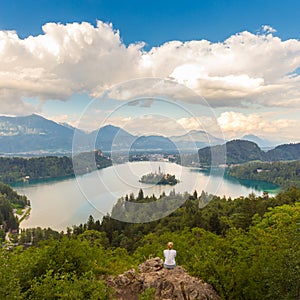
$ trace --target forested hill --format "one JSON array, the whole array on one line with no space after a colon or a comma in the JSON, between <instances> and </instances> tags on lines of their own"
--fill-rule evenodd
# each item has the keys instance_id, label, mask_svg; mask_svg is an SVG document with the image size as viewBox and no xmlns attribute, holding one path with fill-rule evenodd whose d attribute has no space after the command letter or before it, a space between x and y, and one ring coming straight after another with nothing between
<instances>
[{"instance_id":1,"label":"forested hill","mask_svg":"<svg viewBox=\"0 0 300 300\"><path fill-rule=\"evenodd\" d=\"M254 162L236 165L232 165L229 170L229 175L236 178L240 179L253 180L258 180L267 181L278 185L282 188L288 188L292 186L300 186L300 161L289 161L281 162Z\"/></svg>"},{"instance_id":2,"label":"forested hill","mask_svg":"<svg viewBox=\"0 0 300 300\"><path fill-rule=\"evenodd\" d=\"M14 213L14 209L22 209L26 206L30 205L29 200L27 200L26 196L19 195L8 186L0 182L0 240L4 239L5 233L10 230L18 229L19 224L17 219Z\"/></svg>"},{"instance_id":3,"label":"forested hill","mask_svg":"<svg viewBox=\"0 0 300 300\"><path fill-rule=\"evenodd\" d=\"M248 141L242 140L233 140L226 143L226 144L203 148L198 151L199 158L199 162L204 165L217 165L226 163L231 164L236 164L248 162L253 161L270 161L293 160L300 160L300 143L296 144L287 144L278 146L274 149L264 152L256 143Z\"/></svg>"},{"instance_id":4,"label":"forested hill","mask_svg":"<svg viewBox=\"0 0 300 300\"><path fill-rule=\"evenodd\" d=\"M275 149L270 150L267 152L267 156L269 161L275 161L294 160L299 160L300 158L300 143L296 143L298 144L286 144L277 146Z\"/></svg>"},{"instance_id":5,"label":"forested hill","mask_svg":"<svg viewBox=\"0 0 300 300\"><path fill-rule=\"evenodd\" d=\"M11 158L5 157L0 157L0 181L9 184L29 179L30 180L54 178L66 177L74 175L73 162L76 167L76 174L81 174L106 167L111 166L112 164L111 160L103 155L102 151L98 150L97 151L82 153L75 156L73 158L65 156L61 157L53 156L26 158L15 157Z\"/></svg>"}]
</instances>

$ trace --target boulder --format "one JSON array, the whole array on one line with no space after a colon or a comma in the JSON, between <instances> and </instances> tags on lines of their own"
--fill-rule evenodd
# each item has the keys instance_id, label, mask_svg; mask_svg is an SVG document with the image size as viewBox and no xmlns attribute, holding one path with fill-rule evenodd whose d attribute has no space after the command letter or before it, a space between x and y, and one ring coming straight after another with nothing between
<instances>
[{"instance_id":1,"label":"boulder","mask_svg":"<svg viewBox=\"0 0 300 300\"><path fill-rule=\"evenodd\" d=\"M152 288L156 290L155 295L155 299L166 300L171 300L175 299L182 300L221 300L221 298L216 292L211 285L198 278L190 276L185 269L180 266L177 266L173 269L169 270L164 268L162 259L158 257L147 260L138 267L138 272L134 269L129 270L122 274L108 280L108 285L116 290L115 299L124 300L139 300L138 296L147 289Z\"/></svg>"}]
</instances>

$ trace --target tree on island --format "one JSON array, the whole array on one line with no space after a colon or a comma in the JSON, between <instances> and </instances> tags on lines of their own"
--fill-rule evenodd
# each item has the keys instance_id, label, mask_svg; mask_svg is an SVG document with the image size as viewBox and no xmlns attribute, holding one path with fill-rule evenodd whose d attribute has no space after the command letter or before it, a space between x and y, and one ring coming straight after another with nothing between
<instances>
[{"instance_id":1,"label":"tree on island","mask_svg":"<svg viewBox=\"0 0 300 300\"><path fill-rule=\"evenodd\" d=\"M161 168L159 167L158 173L156 172L154 173L152 172L142 176L140 180L138 180L142 183L152 184L161 185L176 185L179 181L175 176L168 173L166 174L161 172Z\"/></svg>"}]
</instances>

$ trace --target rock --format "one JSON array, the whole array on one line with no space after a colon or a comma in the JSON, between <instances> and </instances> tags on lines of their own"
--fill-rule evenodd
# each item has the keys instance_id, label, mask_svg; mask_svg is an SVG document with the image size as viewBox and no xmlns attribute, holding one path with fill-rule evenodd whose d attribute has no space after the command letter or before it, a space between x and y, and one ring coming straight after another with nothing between
<instances>
[{"instance_id":1,"label":"rock","mask_svg":"<svg viewBox=\"0 0 300 300\"><path fill-rule=\"evenodd\" d=\"M175 267L174 269L168 270L163 268L163 261L158 257L150 259L139 265L137 273L134 268L114 278L108 279L108 285L114 288L116 292L115 299L122 300L138 300L138 295L147 289L152 288L156 288L155 299L166 300L171 300L175 299L180 300L221 300L221 298L211 286L200 279L190 276L185 269L180 266Z\"/></svg>"},{"instance_id":2,"label":"rock","mask_svg":"<svg viewBox=\"0 0 300 300\"><path fill-rule=\"evenodd\" d=\"M140 273L144 273L155 272L160 270L163 269L163 260L158 257L155 258L151 259L150 259L144 262L143 264L139 265L138 269Z\"/></svg>"}]
</instances>

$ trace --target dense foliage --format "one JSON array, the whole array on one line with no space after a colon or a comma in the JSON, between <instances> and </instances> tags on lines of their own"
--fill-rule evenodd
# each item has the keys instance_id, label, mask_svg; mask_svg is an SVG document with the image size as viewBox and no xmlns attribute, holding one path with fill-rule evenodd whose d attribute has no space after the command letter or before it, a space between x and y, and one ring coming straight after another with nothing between
<instances>
[{"instance_id":1,"label":"dense foliage","mask_svg":"<svg viewBox=\"0 0 300 300\"><path fill-rule=\"evenodd\" d=\"M30 205L29 200L27 200L26 196L22 196L17 194L12 188L7 185L0 182L0 242L4 241L5 236L5 232L12 230L17 230L19 225L18 220L14 213L14 209L23 209L25 206Z\"/></svg>"},{"instance_id":2,"label":"dense foliage","mask_svg":"<svg viewBox=\"0 0 300 300\"><path fill-rule=\"evenodd\" d=\"M120 199L113 209L111 215L104 216L101 223L90 218L88 223L73 227L73 234L80 234L87 230L93 229L104 233L109 240L109 244L116 247L121 246L132 252L142 245L141 237L146 234L155 232L161 234L166 231L178 231L182 230L186 227L192 228L196 227L220 235L224 235L229 228L232 227L248 231L254 215L263 216L270 208L286 204L292 204L300 199L300 189L292 188L290 190L280 193L275 197L269 197L267 193L262 196L256 196L252 193L247 197L241 197L234 199L210 195L204 192L198 197L197 192L192 195L186 194L182 195L172 192L167 196L163 194L158 199L154 195L144 197L141 189L136 198L133 194ZM158 216L161 210L160 200L167 200L162 204L166 205L165 210L173 211L168 217L145 223L128 223L116 220L123 215L120 214L132 214L130 219L138 221L147 215L147 206L139 206L135 207L131 210L127 210L125 203L149 203L158 202L157 206ZM174 205L175 200L182 202L185 201L184 205L174 211Z\"/></svg>"},{"instance_id":3,"label":"dense foliage","mask_svg":"<svg viewBox=\"0 0 300 300\"><path fill-rule=\"evenodd\" d=\"M293 143L289 144L286 144L280 145L271 150L270 150L267 152L269 161L278 161L295 160L299 160L300 158L300 143L292 144Z\"/></svg>"},{"instance_id":4,"label":"dense foliage","mask_svg":"<svg viewBox=\"0 0 300 300\"><path fill-rule=\"evenodd\" d=\"M294 161L290 162L278 162L268 163L256 162L238 165L231 166L229 170L229 175L235 177L239 179L260 180L266 181L277 184L283 188L287 188L293 186L300 186L300 161Z\"/></svg>"},{"instance_id":5,"label":"dense foliage","mask_svg":"<svg viewBox=\"0 0 300 300\"><path fill-rule=\"evenodd\" d=\"M229 164L238 164L253 161L269 161L294 160L300 160L300 143L296 144L287 144L278 146L274 149L265 152L259 148L259 146L253 142L248 141L244 140L232 140L223 145L219 145L210 147L206 147L198 151L199 159L200 164L205 165L217 165L226 163Z\"/></svg>"},{"instance_id":6,"label":"dense foliage","mask_svg":"<svg viewBox=\"0 0 300 300\"><path fill-rule=\"evenodd\" d=\"M160 185L176 185L179 181L180 180L176 179L175 175L168 174L164 174L159 172L160 173L152 173L146 174L141 177L140 182L144 183Z\"/></svg>"},{"instance_id":7,"label":"dense foliage","mask_svg":"<svg viewBox=\"0 0 300 300\"><path fill-rule=\"evenodd\" d=\"M202 278L214 286L223 299L248 300L298 299L300 288L300 189L292 187L273 198L266 194L259 198L252 194L247 197L240 197L234 200L222 198L204 193L188 195L186 202L169 216L156 221L140 224L124 223L107 216L101 222L90 216L87 223L67 229L67 233L58 233L51 230L33 229L21 232L20 240L30 236L36 236L34 245L25 250L19 247L9 251L4 249L0 250L0 299L113 299L113 292L104 285L106 276L118 274L140 263L149 257L158 256L162 257L162 252L167 241L172 240L177 251L177 263L185 267L191 274ZM132 194L123 198L118 202L146 203L159 200L163 195L157 199L153 196L146 198L141 190L136 197ZM176 197L173 192L170 199Z\"/></svg>"},{"instance_id":8,"label":"dense foliage","mask_svg":"<svg viewBox=\"0 0 300 300\"><path fill-rule=\"evenodd\" d=\"M207 147L199 150L198 152L199 158L199 163L206 165L212 165L210 164L216 165L228 163L228 164L237 163L241 163L249 161L258 160L262 160L262 161L266 159L266 153L259 148L258 145L252 142L243 140L234 140L230 141L223 145L219 145L211 147Z\"/></svg>"},{"instance_id":9,"label":"dense foliage","mask_svg":"<svg viewBox=\"0 0 300 300\"><path fill-rule=\"evenodd\" d=\"M75 299L107 299L112 292L107 288L102 279L103 275L117 274L132 266L132 259L124 249L104 249L96 238L94 242L88 238L86 232L86 236L71 237L63 236L57 239L51 239L42 243L37 247L31 247L24 250L17 248L12 252L2 249L0 251L0 299Z\"/></svg>"},{"instance_id":10,"label":"dense foliage","mask_svg":"<svg viewBox=\"0 0 300 300\"><path fill-rule=\"evenodd\" d=\"M0 181L7 183L13 183L24 180L26 177L31 180L40 179L55 178L72 176L74 175L72 158L65 156L61 157L55 156L49 156L45 157L22 158L18 157L0 157ZM85 173L93 170L97 168L100 169L111 165L111 160L102 155L102 151L94 151L96 152L83 153L79 154L74 157L74 162L76 165L76 173L79 174ZM93 161L95 167L91 164Z\"/></svg>"}]
</instances>

